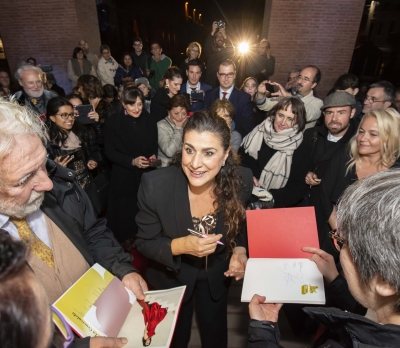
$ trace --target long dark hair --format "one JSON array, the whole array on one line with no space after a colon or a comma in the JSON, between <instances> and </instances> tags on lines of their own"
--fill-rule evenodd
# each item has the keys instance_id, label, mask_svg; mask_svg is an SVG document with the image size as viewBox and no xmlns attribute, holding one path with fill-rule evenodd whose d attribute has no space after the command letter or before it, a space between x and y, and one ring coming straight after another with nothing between
<instances>
[{"instance_id":1,"label":"long dark hair","mask_svg":"<svg viewBox=\"0 0 400 348\"><path fill-rule=\"evenodd\" d=\"M77 83L77 87L82 87L85 95L84 98L90 100L88 99L102 98L103 96L103 92L102 85L100 81L97 77L90 75L82 75L78 78Z\"/></svg>"},{"instance_id":2,"label":"long dark hair","mask_svg":"<svg viewBox=\"0 0 400 348\"><path fill-rule=\"evenodd\" d=\"M58 127L55 122L50 119L50 116L54 116L59 112L60 107L65 106L69 106L73 109L72 105L69 101L62 97L55 97L50 99L47 105L46 112L47 119L47 124L49 129L49 133L50 141L54 144L64 146L67 139L68 135L65 131ZM80 140L85 140L85 129L83 125L76 120L75 121L71 130L77 135Z\"/></svg>"},{"instance_id":3,"label":"long dark hair","mask_svg":"<svg viewBox=\"0 0 400 348\"><path fill-rule=\"evenodd\" d=\"M77 54L81 52L83 53L83 55L84 59L88 59L87 58L83 51L80 47L75 47L73 51L73 53L72 58L77 59Z\"/></svg>"},{"instance_id":4,"label":"long dark hair","mask_svg":"<svg viewBox=\"0 0 400 348\"><path fill-rule=\"evenodd\" d=\"M212 192L217 198L214 204L216 211L224 211L224 222L226 233L228 252L231 252L235 246L235 240L241 227L245 220L245 209L240 199L240 192L244 182L239 174L238 169L240 162L239 156L230 148L231 134L231 130L224 118L219 116L211 111L203 112L195 112L188 120L183 129L183 140L187 132L194 131L199 133L206 132L211 132L220 139L223 149L230 152L224 164L215 178L216 184ZM171 164L182 166L182 151L176 153L172 160Z\"/></svg>"},{"instance_id":5,"label":"long dark hair","mask_svg":"<svg viewBox=\"0 0 400 348\"><path fill-rule=\"evenodd\" d=\"M159 85L161 88L165 88L166 86L166 79L171 80L172 80L175 78L182 78L182 75L181 70L174 66L172 67L167 69L164 75L161 80L160 79Z\"/></svg>"},{"instance_id":6,"label":"long dark hair","mask_svg":"<svg viewBox=\"0 0 400 348\"><path fill-rule=\"evenodd\" d=\"M30 271L26 262L26 248L22 241L14 241L8 233L4 230L0 230L0 337L0 346L4 348L12 348L37 347L41 338L41 334L48 323L43 321L43 317L39 315L40 309L38 299L29 283L27 285L27 276Z\"/></svg>"},{"instance_id":7,"label":"long dark hair","mask_svg":"<svg viewBox=\"0 0 400 348\"><path fill-rule=\"evenodd\" d=\"M129 68L125 65L125 64L124 60L125 56L129 56L130 57L132 62L131 67L134 67L135 65L134 61L130 53L129 52L125 52L125 54L124 52L121 58L120 64L125 70Z\"/></svg>"}]
</instances>

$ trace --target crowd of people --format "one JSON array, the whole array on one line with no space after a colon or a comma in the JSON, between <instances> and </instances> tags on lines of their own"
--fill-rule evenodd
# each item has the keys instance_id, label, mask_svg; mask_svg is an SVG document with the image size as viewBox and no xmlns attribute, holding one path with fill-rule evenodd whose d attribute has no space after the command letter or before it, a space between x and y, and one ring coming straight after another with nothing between
<instances>
[{"instance_id":1,"label":"crowd of people","mask_svg":"<svg viewBox=\"0 0 400 348\"><path fill-rule=\"evenodd\" d=\"M309 206L315 207L320 249L303 246L325 278L328 305L340 308L307 308L299 312L292 306L284 305L285 314L296 331L307 330L307 314L326 328L314 344L335 341L338 347L353 347L353 342L374 346L397 347L400 321L398 317L400 278L398 269L400 173L398 168L400 153L400 91L387 81L373 82L366 91L359 90L359 79L353 74L340 75L323 102L314 92L324 75L317 66L293 67L284 83L273 81L275 62L269 41L263 38L249 59L244 80L238 82L237 55L224 26L215 21L204 46L197 42L188 44L185 60L173 65L159 42L151 43L151 54L144 53L142 39L133 38L133 52L124 52L119 63L112 57L110 47L104 44L100 48L100 58L90 51L86 40L80 40L67 64L72 93L68 94L58 85L53 74L44 72L33 57L20 64L12 79L8 71L0 71L0 264L0 345L6 347L48 347L52 336L46 305L55 301L96 261L114 274L141 300L148 288L165 289L183 285L187 286L171 347L188 347L194 308L197 315L202 347L228 347L227 302L230 281L243 279L247 260L246 209L254 208L252 193L253 187L262 187L270 193L271 201L257 208L283 208ZM255 294L250 304L249 347L279 347L278 315L282 304L264 304L265 298ZM89 339L73 339L76 347L122 347L127 340L97 337ZM142 254L147 260L145 273L140 275L132 265L133 252ZM362 317L368 309L373 309L378 317L380 325ZM203 239L191 234L188 228L209 236ZM27 319L26 328L19 324L20 317ZM36 321L31 317L34 312L43 314ZM29 291L22 293L22 277ZM152 340L143 340L144 347L150 345Z\"/></svg>"}]
</instances>

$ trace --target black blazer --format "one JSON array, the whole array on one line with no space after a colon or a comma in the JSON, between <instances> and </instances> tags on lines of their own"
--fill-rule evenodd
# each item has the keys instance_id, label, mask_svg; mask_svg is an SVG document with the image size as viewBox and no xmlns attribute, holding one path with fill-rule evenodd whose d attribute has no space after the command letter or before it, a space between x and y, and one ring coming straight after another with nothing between
<instances>
[{"instance_id":1,"label":"black blazer","mask_svg":"<svg viewBox=\"0 0 400 348\"><path fill-rule=\"evenodd\" d=\"M235 115L234 119L235 125L235 130L237 131L244 137L253 130L255 126L254 115L251 99L249 94L235 87L230 95L228 99L231 102L235 109ZM215 100L220 99L220 87L207 91L205 95L204 105L205 109L210 108L212 104Z\"/></svg>"},{"instance_id":2,"label":"black blazer","mask_svg":"<svg viewBox=\"0 0 400 348\"><path fill-rule=\"evenodd\" d=\"M136 217L136 222L139 228L136 241L137 250L149 259L146 274L146 280L157 289L164 289L186 285L185 301L189 299L193 291L197 275L205 259L189 255L172 256L171 240L189 235L188 228L194 229L190 208L187 179L180 166L171 166L147 173L142 176L142 180L138 195L139 212ZM223 234L221 240L225 245L218 245L215 252L208 256L207 272L211 294L214 300L220 299L228 289L230 282L230 278L226 278L223 273L228 270L229 262L226 252L226 235L224 229L224 213L219 212L215 234ZM246 168L240 167L240 172L244 185L241 195L241 201L245 204L250 197L253 185L251 171ZM247 247L247 237L245 223L236 240L236 245Z\"/></svg>"}]
</instances>

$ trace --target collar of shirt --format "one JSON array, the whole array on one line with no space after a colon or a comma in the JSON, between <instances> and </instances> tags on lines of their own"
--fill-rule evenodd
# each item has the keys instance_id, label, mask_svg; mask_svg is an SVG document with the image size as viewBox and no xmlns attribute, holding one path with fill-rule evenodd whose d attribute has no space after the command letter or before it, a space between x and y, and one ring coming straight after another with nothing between
<instances>
[{"instance_id":1,"label":"collar of shirt","mask_svg":"<svg viewBox=\"0 0 400 348\"><path fill-rule=\"evenodd\" d=\"M190 94L191 94L192 90L193 89L190 89L195 87L191 87L189 84L189 81L187 81L187 93ZM201 88L200 81L197 83L196 90L200 90Z\"/></svg>"},{"instance_id":2,"label":"collar of shirt","mask_svg":"<svg viewBox=\"0 0 400 348\"><path fill-rule=\"evenodd\" d=\"M223 99L223 95L222 92L223 92L227 93L225 98L228 100L234 88L234 85L232 85L228 90L224 91L223 91L220 86L219 93L221 101Z\"/></svg>"},{"instance_id":3,"label":"collar of shirt","mask_svg":"<svg viewBox=\"0 0 400 348\"><path fill-rule=\"evenodd\" d=\"M33 231L47 246L51 248L51 244L44 215L44 214L39 208L38 210L26 216L26 220ZM19 237L18 231L15 225L9 220L9 216L4 215L0 213L0 228L6 230L15 240L20 240L20 235Z\"/></svg>"},{"instance_id":4,"label":"collar of shirt","mask_svg":"<svg viewBox=\"0 0 400 348\"><path fill-rule=\"evenodd\" d=\"M327 140L331 142L335 142L335 143L339 141L342 137L343 136L339 137L336 137L332 135L329 133L328 132Z\"/></svg>"},{"instance_id":5,"label":"collar of shirt","mask_svg":"<svg viewBox=\"0 0 400 348\"><path fill-rule=\"evenodd\" d=\"M107 63L111 63L114 64L114 61L112 57L107 60L105 60L106 65Z\"/></svg>"}]
</instances>

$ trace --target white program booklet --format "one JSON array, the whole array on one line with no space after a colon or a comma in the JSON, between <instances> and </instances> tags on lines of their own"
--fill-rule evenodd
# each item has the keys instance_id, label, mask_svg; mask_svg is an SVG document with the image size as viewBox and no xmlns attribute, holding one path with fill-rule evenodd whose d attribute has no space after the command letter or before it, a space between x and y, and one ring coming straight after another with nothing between
<instances>
[{"instance_id":1,"label":"white program booklet","mask_svg":"<svg viewBox=\"0 0 400 348\"><path fill-rule=\"evenodd\" d=\"M241 298L241 302L249 302L255 293L256 294L267 297L265 303L291 303L314 304L325 304L325 295L323 277L314 262L304 258L250 258L247 262Z\"/></svg>"}]
</instances>

